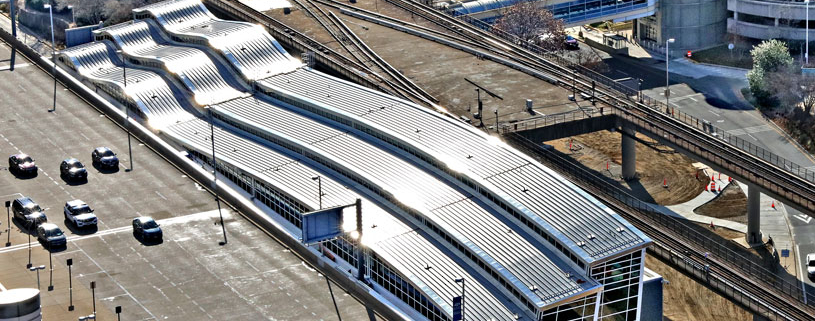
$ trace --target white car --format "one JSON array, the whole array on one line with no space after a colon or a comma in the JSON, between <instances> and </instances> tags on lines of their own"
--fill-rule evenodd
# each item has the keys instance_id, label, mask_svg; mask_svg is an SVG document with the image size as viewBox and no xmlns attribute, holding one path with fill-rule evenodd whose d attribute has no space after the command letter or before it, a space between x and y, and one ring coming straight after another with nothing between
<instances>
[{"instance_id":1,"label":"white car","mask_svg":"<svg viewBox=\"0 0 815 321\"><path fill-rule=\"evenodd\" d=\"M815 279L815 253L812 253L807 255L806 259L807 265L807 273L809 278L811 279Z\"/></svg>"},{"instance_id":2,"label":"white car","mask_svg":"<svg viewBox=\"0 0 815 321\"><path fill-rule=\"evenodd\" d=\"M73 200L66 203L64 207L64 214L66 219L77 227L97 226L97 218L92 209L84 202L80 200Z\"/></svg>"}]
</instances>

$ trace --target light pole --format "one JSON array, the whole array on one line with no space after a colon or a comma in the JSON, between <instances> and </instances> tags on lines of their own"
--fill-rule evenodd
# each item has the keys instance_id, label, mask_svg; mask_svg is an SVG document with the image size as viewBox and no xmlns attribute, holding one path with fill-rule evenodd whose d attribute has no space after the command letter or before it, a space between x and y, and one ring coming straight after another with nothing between
<instances>
[{"instance_id":1,"label":"light pole","mask_svg":"<svg viewBox=\"0 0 815 321\"><path fill-rule=\"evenodd\" d=\"M30 228L27 228L26 230L26 234L28 234L28 263L26 267L29 268L33 267L32 266L31 259L31 233Z\"/></svg>"},{"instance_id":2,"label":"light pole","mask_svg":"<svg viewBox=\"0 0 815 321\"><path fill-rule=\"evenodd\" d=\"M95 281L91 281L90 283L90 287L92 291L92 296L93 312L94 320L96 315L95 298L95 293L96 283Z\"/></svg>"},{"instance_id":3,"label":"light pole","mask_svg":"<svg viewBox=\"0 0 815 321\"><path fill-rule=\"evenodd\" d=\"M53 283L53 272L52 253L49 245L49 247L47 250L49 253L49 274L50 272L49 278L49 282L48 291L53 291L54 288Z\"/></svg>"},{"instance_id":4,"label":"light pole","mask_svg":"<svg viewBox=\"0 0 815 321\"><path fill-rule=\"evenodd\" d=\"M50 23L51 30L52 60L53 67L52 71L54 80L53 103L53 107L48 112L55 112L56 108L56 89L57 85L56 72L55 47L54 31L53 20L53 10L51 4L45 4L43 8L49 9Z\"/></svg>"},{"instance_id":5,"label":"light pole","mask_svg":"<svg viewBox=\"0 0 815 321\"><path fill-rule=\"evenodd\" d=\"M45 265L39 265L41 266L33 267L35 266L29 267L29 271L36 271L37 275L37 277L38 291L40 288L40 282L39 271L45 269Z\"/></svg>"},{"instance_id":6,"label":"light pole","mask_svg":"<svg viewBox=\"0 0 815 321\"><path fill-rule=\"evenodd\" d=\"M805 66L808 66L808 58L809 38L809 22L810 24L809 17L809 6L810 0L804 0L804 4L806 5L806 23L805 40L806 44L805 57Z\"/></svg>"},{"instance_id":7,"label":"light pole","mask_svg":"<svg viewBox=\"0 0 815 321\"><path fill-rule=\"evenodd\" d=\"M667 113L670 113L669 108L670 110L669 99L670 94L669 85L669 51L669 44L675 42L675 38L671 38L666 41L666 87L665 92Z\"/></svg>"},{"instance_id":8,"label":"light pole","mask_svg":"<svg viewBox=\"0 0 815 321\"><path fill-rule=\"evenodd\" d=\"M322 209L322 197L323 195L321 185L321 176L313 176L312 179L317 181L318 185L318 195L319 205L319 209Z\"/></svg>"},{"instance_id":9,"label":"light pole","mask_svg":"<svg viewBox=\"0 0 815 321\"><path fill-rule=\"evenodd\" d=\"M72 276L71 267L73 262L71 257L66 262L68 267L69 275L69 304L68 311L73 311L74 307L72 303Z\"/></svg>"},{"instance_id":10,"label":"light pole","mask_svg":"<svg viewBox=\"0 0 815 321\"><path fill-rule=\"evenodd\" d=\"M129 167L124 170L128 172L132 171L134 167L132 154L131 135L130 127L129 122L129 109L127 103L123 104L124 108L124 112L126 116L125 127L127 133L128 139L128 149L129 163ZM117 50L117 53L121 54L123 74L123 94L127 97L127 89L126 66L125 53L121 50Z\"/></svg>"},{"instance_id":11,"label":"light pole","mask_svg":"<svg viewBox=\"0 0 815 321\"><path fill-rule=\"evenodd\" d=\"M8 223L7 230L7 242L5 246L7 247L11 246L10 237L11 228L12 224L10 217L10 201L5 201L5 206L7 210L7 225Z\"/></svg>"},{"instance_id":12,"label":"light pole","mask_svg":"<svg viewBox=\"0 0 815 321\"><path fill-rule=\"evenodd\" d=\"M117 315L117 320L120 321L121 321L120 315L122 311L122 307L120 306L116 306L115 308L115 312Z\"/></svg>"},{"instance_id":13,"label":"light pole","mask_svg":"<svg viewBox=\"0 0 815 321\"><path fill-rule=\"evenodd\" d=\"M220 204L220 200L217 191L217 164L215 154L214 129L212 109L210 106L205 106L205 108L208 112L208 119L210 124L211 136L212 153L213 181L213 191L215 195L215 198L218 209L224 240L218 244L220 245L226 245L228 242Z\"/></svg>"},{"instance_id":14,"label":"light pole","mask_svg":"<svg viewBox=\"0 0 815 321\"><path fill-rule=\"evenodd\" d=\"M456 284L457 283L461 283L461 320L464 320L465 310L465 279L463 278L459 278L455 279Z\"/></svg>"},{"instance_id":15,"label":"light pole","mask_svg":"<svg viewBox=\"0 0 815 321\"><path fill-rule=\"evenodd\" d=\"M72 21L74 26L75 28L76 26L76 22L74 12L74 7L72 5L68 5L67 7L71 12Z\"/></svg>"}]
</instances>

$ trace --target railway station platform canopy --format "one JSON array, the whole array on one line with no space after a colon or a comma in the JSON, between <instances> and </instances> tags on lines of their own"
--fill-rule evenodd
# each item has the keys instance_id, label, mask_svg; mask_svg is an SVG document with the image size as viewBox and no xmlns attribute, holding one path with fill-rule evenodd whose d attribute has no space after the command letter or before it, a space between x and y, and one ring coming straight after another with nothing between
<instances>
[{"instance_id":1,"label":"railway station platform canopy","mask_svg":"<svg viewBox=\"0 0 815 321\"><path fill-rule=\"evenodd\" d=\"M158 132L202 163L212 164L210 153L215 148L217 169L230 182L269 209L270 215L291 236L299 239L302 213L363 199L363 239L354 238L349 220L346 236L324 244L342 265L359 268L354 252L362 248L366 255L366 274L372 279L372 286L430 319L448 320L452 317L452 298L459 293L455 278L467 279L467 315L479 319L533 319L574 302L598 297L604 286L588 274L592 266L645 248L651 241L607 207L558 174L497 139L455 119L426 108L319 72L292 58L267 32L257 25L217 19L197 0L170 0L134 10L139 20L98 30L95 42L63 50L57 57L87 82L104 90L113 99L136 110ZM123 64L127 63L127 75L137 79L124 85ZM201 111L203 106L209 107L209 118ZM258 91L248 91L250 81ZM318 183L324 192L317 196ZM117 47L126 61L118 57Z\"/></svg>"}]
</instances>

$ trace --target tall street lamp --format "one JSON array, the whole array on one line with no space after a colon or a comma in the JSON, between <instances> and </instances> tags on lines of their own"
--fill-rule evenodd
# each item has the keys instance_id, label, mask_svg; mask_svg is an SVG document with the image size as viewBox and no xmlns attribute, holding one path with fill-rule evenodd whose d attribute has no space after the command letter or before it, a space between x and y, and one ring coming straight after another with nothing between
<instances>
[{"instance_id":1,"label":"tall street lamp","mask_svg":"<svg viewBox=\"0 0 815 321\"><path fill-rule=\"evenodd\" d=\"M463 278L459 278L455 279L456 284L457 283L461 283L461 319L464 320L465 310L465 279Z\"/></svg>"},{"instance_id":2,"label":"tall street lamp","mask_svg":"<svg viewBox=\"0 0 815 321\"><path fill-rule=\"evenodd\" d=\"M33 267L35 266L29 267L29 271L36 271L37 275L37 277L38 291L40 288L40 282L39 271L45 269L45 265L41 265L39 266Z\"/></svg>"},{"instance_id":3,"label":"tall street lamp","mask_svg":"<svg viewBox=\"0 0 815 321\"><path fill-rule=\"evenodd\" d=\"M214 129L212 109L211 106L205 106L205 108L208 112L208 117L211 133L211 137L210 137L212 148L213 186L213 190L215 197L223 233L224 239L223 241L219 242L219 245L226 245L228 241L226 233L221 209L220 200L217 191L217 163L215 155Z\"/></svg>"},{"instance_id":4,"label":"tall street lamp","mask_svg":"<svg viewBox=\"0 0 815 321\"><path fill-rule=\"evenodd\" d=\"M50 22L51 32L51 37L52 43L51 41L52 51L52 59L53 69L52 71L54 80L53 103L53 107L48 111L53 113L56 109L56 89L57 85L56 72L55 46L54 30L53 17L53 10L51 4L45 4L43 8L49 9Z\"/></svg>"},{"instance_id":5,"label":"tall street lamp","mask_svg":"<svg viewBox=\"0 0 815 321\"><path fill-rule=\"evenodd\" d=\"M670 96L669 83L669 44L675 42L675 38L671 38L666 41L666 87L665 91L666 103L666 108L667 108L666 112L670 113L669 96Z\"/></svg>"},{"instance_id":6,"label":"tall street lamp","mask_svg":"<svg viewBox=\"0 0 815 321\"><path fill-rule=\"evenodd\" d=\"M131 138L131 134L129 122L129 109L127 103L123 104L124 108L124 112L126 116L125 126L128 136L128 145L129 167L124 171L128 172L132 171L134 167L133 162L132 151ZM126 98L127 94L127 86L126 69L126 65L125 54L123 50L117 50L117 53L121 55L122 62L123 76L123 94Z\"/></svg>"},{"instance_id":7,"label":"tall street lamp","mask_svg":"<svg viewBox=\"0 0 815 321\"><path fill-rule=\"evenodd\" d=\"M313 176L312 179L317 181L318 185L318 195L319 205L319 209L322 209L322 197L323 195L321 185L321 176Z\"/></svg>"},{"instance_id":8,"label":"tall street lamp","mask_svg":"<svg viewBox=\"0 0 815 321\"><path fill-rule=\"evenodd\" d=\"M10 217L10 206L11 202L9 201L5 201L5 204L4 204L7 209L7 225L8 223L7 232L7 243L4 245L7 247L11 246L10 237L11 228L12 224Z\"/></svg>"},{"instance_id":9,"label":"tall street lamp","mask_svg":"<svg viewBox=\"0 0 815 321\"><path fill-rule=\"evenodd\" d=\"M809 23L810 25L809 16L809 6L810 0L805 0L804 3L806 6L806 21L805 26L806 24L805 39L806 44L805 57L805 65L808 66L808 58L809 38Z\"/></svg>"}]
</instances>

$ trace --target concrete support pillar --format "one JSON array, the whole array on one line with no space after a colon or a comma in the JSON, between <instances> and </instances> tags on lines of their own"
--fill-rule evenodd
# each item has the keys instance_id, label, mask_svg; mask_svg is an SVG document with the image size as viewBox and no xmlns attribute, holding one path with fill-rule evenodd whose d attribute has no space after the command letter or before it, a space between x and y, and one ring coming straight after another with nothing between
<instances>
[{"instance_id":1,"label":"concrete support pillar","mask_svg":"<svg viewBox=\"0 0 815 321\"><path fill-rule=\"evenodd\" d=\"M762 241L760 229L760 197L761 193L755 185L748 185L747 212L747 229L746 238L747 242L751 244L758 243Z\"/></svg>"},{"instance_id":2,"label":"concrete support pillar","mask_svg":"<svg viewBox=\"0 0 815 321\"><path fill-rule=\"evenodd\" d=\"M636 177L636 153L634 136L636 132L632 125L624 123L621 125L622 131L621 153L622 159L622 178L628 180Z\"/></svg>"}]
</instances>

